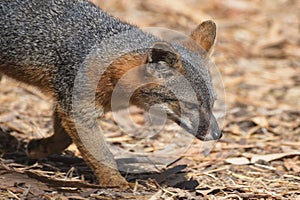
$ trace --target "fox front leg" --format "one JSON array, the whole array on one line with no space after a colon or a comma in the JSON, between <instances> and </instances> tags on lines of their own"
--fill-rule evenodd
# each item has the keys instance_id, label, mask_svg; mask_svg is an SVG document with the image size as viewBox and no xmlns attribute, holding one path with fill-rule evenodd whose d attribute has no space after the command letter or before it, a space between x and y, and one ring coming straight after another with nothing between
<instances>
[{"instance_id":1,"label":"fox front leg","mask_svg":"<svg viewBox=\"0 0 300 200\"><path fill-rule=\"evenodd\" d=\"M100 130L96 123L91 122L92 118L85 118L87 124L81 122L77 122L73 117L62 112L60 114L62 120L62 124L65 129L76 145L80 152L83 158L91 168L92 168L99 180L99 184L102 186L112 187L129 188L129 183L121 175L117 168L117 165L114 159L113 155L108 148L103 134Z\"/></svg>"}]
</instances>

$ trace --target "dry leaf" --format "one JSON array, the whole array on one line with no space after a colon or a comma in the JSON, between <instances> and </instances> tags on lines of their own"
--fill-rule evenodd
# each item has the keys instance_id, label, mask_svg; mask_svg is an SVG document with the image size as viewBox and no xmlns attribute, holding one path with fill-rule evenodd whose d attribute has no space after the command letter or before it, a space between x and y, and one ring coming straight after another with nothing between
<instances>
[{"instance_id":1,"label":"dry leaf","mask_svg":"<svg viewBox=\"0 0 300 200\"><path fill-rule=\"evenodd\" d=\"M220 187L213 187L211 188L199 188L195 191L198 193L204 196L205 197L211 193L215 191L221 190L226 188Z\"/></svg>"},{"instance_id":2,"label":"dry leaf","mask_svg":"<svg viewBox=\"0 0 300 200\"><path fill-rule=\"evenodd\" d=\"M285 157L297 155L300 155L300 151L294 151L296 152L280 153L274 154L258 155L253 155L253 157L252 157L250 162L252 163L256 163L258 160L262 160L268 162L275 160L277 160Z\"/></svg>"},{"instance_id":3,"label":"dry leaf","mask_svg":"<svg viewBox=\"0 0 300 200\"><path fill-rule=\"evenodd\" d=\"M297 160L293 159L285 159L284 161L284 165L287 169L292 171L298 173L300 172L300 162L299 160L297 164Z\"/></svg>"},{"instance_id":4,"label":"dry leaf","mask_svg":"<svg viewBox=\"0 0 300 200\"><path fill-rule=\"evenodd\" d=\"M245 165L250 164L250 162L247 158L243 157L238 157L234 158L228 158L224 161L226 162L234 165Z\"/></svg>"},{"instance_id":5,"label":"dry leaf","mask_svg":"<svg viewBox=\"0 0 300 200\"><path fill-rule=\"evenodd\" d=\"M251 119L253 122L261 127L265 128L269 127L269 124L266 118L267 117L259 116L257 117L255 117Z\"/></svg>"}]
</instances>

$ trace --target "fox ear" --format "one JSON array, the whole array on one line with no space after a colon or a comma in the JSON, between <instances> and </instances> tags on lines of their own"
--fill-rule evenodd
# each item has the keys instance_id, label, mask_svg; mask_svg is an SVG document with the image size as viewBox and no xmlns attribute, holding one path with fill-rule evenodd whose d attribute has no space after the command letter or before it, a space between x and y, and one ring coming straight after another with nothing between
<instances>
[{"instance_id":1,"label":"fox ear","mask_svg":"<svg viewBox=\"0 0 300 200\"><path fill-rule=\"evenodd\" d=\"M169 67L175 68L176 69L180 67L181 66L181 62L179 54L176 51L171 45L165 42L157 42L150 48L147 54L147 61L145 61L149 64L154 63L159 64L163 64Z\"/></svg>"},{"instance_id":2,"label":"fox ear","mask_svg":"<svg viewBox=\"0 0 300 200\"><path fill-rule=\"evenodd\" d=\"M208 20L201 23L201 24L197 26L197 28L193 31L192 32L190 36L193 40L197 42L197 44L201 46L206 52L210 53L213 48L216 38L216 25L212 20Z\"/></svg>"}]
</instances>

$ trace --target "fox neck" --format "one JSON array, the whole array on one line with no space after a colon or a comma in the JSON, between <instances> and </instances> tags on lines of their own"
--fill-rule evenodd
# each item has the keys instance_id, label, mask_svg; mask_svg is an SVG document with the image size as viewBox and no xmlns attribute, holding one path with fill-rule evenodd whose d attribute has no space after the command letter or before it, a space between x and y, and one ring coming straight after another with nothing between
<instances>
[{"instance_id":1,"label":"fox neck","mask_svg":"<svg viewBox=\"0 0 300 200\"><path fill-rule=\"evenodd\" d=\"M105 112L111 111L112 98L114 98L114 105L119 104L114 108L121 109L126 106L121 102L124 98L128 97L129 101L131 99L130 96L135 94L133 92L138 84L143 82L143 77L144 71L142 67L145 62L145 56L139 53L131 53L124 55L112 62L102 76L99 82L97 89L96 97L98 104L102 106ZM120 102L115 102L118 101L120 100Z\"/></svg>"},{"instance_id":2,"label":"fox neck","mask_svg":"<svg viewBox=\"0 0 300 200\"><path fill-rule=\"evenodd\" d=\"M143 72L138 66L142 66L146 61L145 54L148 48L160 39L145 33L141 30L135 27L130 30L125 31L106 39L95 45L94 49L92 50L87 58L86 64L87 68L91 67L92 76L96 76L94 74L100 75L101 79L98 83L96 96L97 104L101 105L107 111L109 111L111 106L111 99L116 86L120 86L119 81L122 80L121 83L122 91L124 95L128 93L137 82L142 82ZM124 75L127 78L123 79ZM137 70L131 70L133 69L139 69Z\"/></svg>"}]
</instances>

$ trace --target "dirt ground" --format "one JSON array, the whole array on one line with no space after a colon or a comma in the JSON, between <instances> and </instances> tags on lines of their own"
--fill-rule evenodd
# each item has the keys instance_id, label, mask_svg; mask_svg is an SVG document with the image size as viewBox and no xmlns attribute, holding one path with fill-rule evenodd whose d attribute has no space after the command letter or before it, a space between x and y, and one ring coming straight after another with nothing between
<instances>
[{"instance_id":1,"label":"dirt ground","mask_svg":"<svg viewBox=\"0 0 300 200\"><path fill-rule=\"evenodd\" d=\"M76 146L72 145L61 155L56 155L37 161L28 159L24 151L29 139L51 135L51 115L52 109L51 100L39 93L36 89L28 87L3 76L0 83L0 199L176 199L300 199L300 13L300 0L275 0L271 1L255 0L126 0L93 0L96 4L117 17L142 27L163 27L188 34L204 19L213 19L218 25L217 40L212 59L221 73L226 95L226 119L222 127L224 136L215 145L208 155L200 152L201 143L196 141L173 162L161 165L151 172L146 170L139 174L122 171L123 175L130 181L144 185L129 191L122 191L113 188L109 189L98 188L93 173L81 158ZM109 113L101 123L112 146L119 147L129 147L136 139L136 135L126 135L116 127L111 115ZM181 129L173 123L169 122L162 131L165 136L155 138L139 146L149 152L156 148L168 145L168 137ZM143 122L143 113L136 109L133 113L134 120Z\"/></svg>"}]
</instances>

